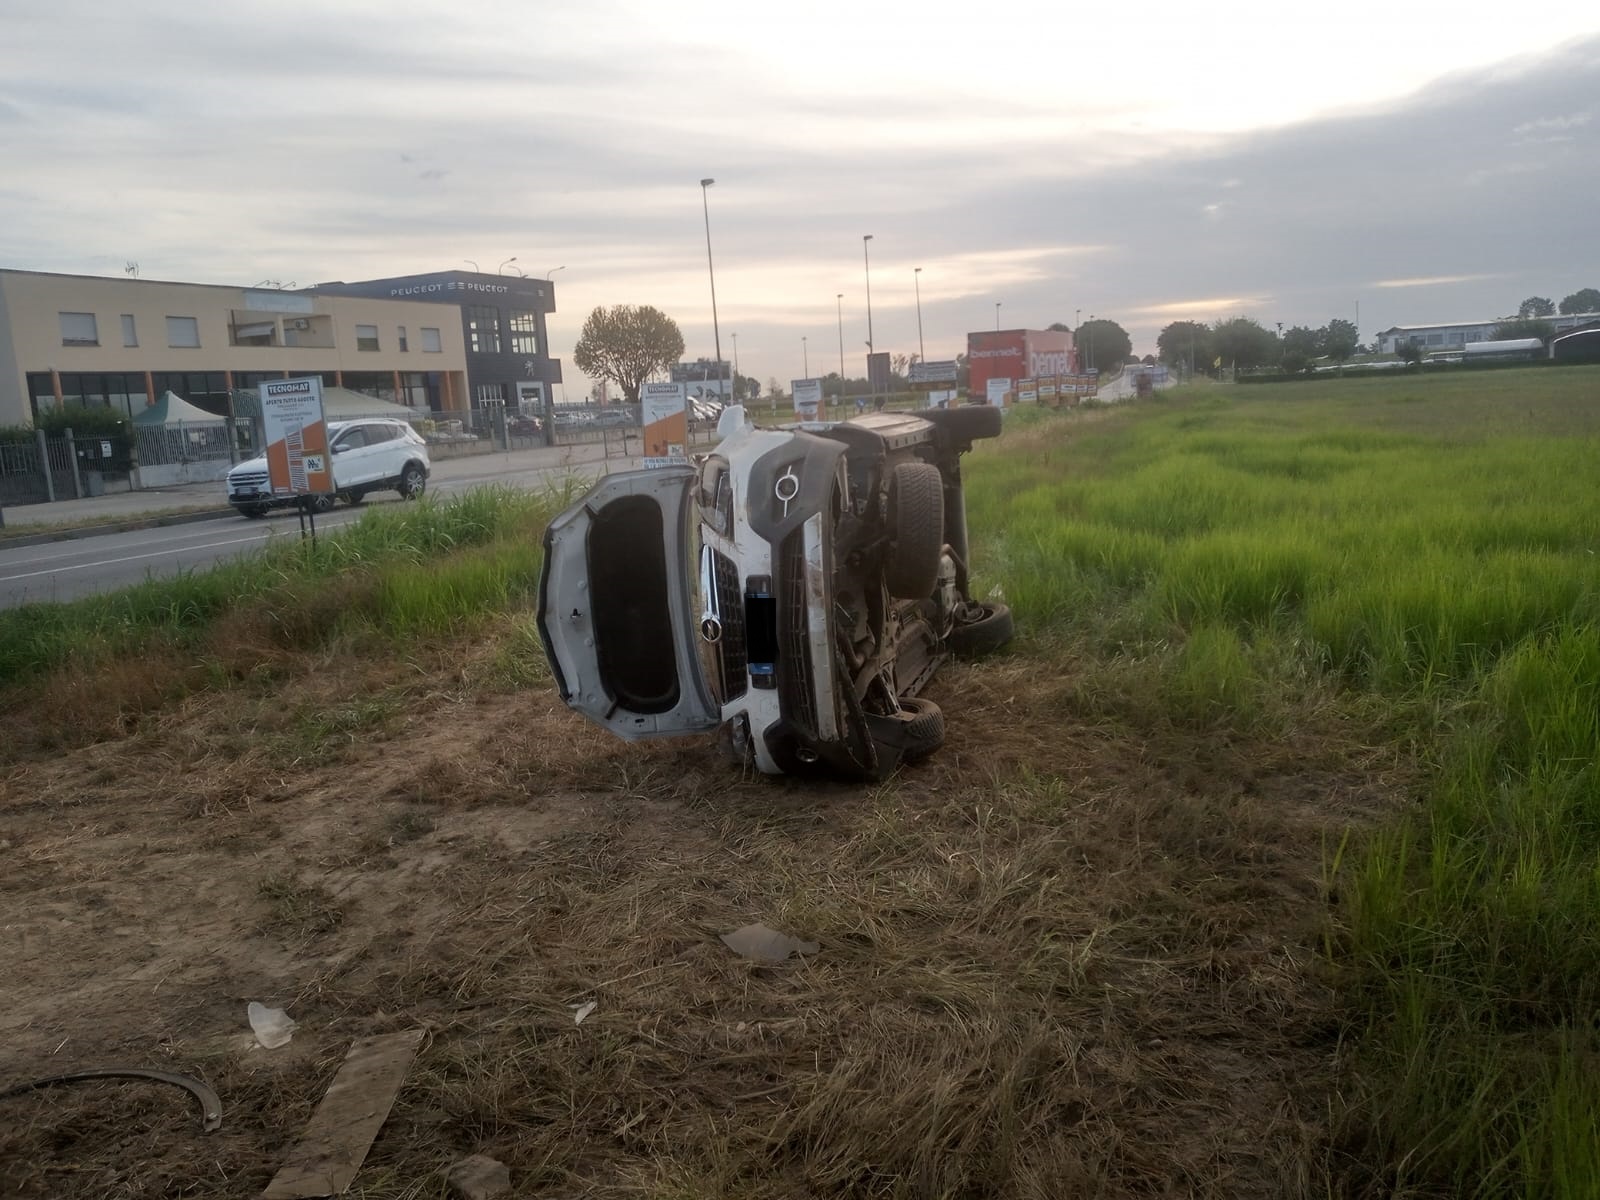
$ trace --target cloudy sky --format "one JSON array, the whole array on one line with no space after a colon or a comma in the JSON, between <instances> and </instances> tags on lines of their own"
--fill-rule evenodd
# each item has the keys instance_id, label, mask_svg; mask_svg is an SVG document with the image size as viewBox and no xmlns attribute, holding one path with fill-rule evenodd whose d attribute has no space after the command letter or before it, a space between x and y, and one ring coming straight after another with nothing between
<instances>
[{"instance_id":1,"label":"cloudy sky","mask_svg":"<svg viewBox=\"0 0 1600 1200\"><path fill-rule=\"evenodd\" d=\"M1559 298L1600 280L1600 3L1544 0L1525 16L1501 3L1296 5L1256 0L1121 5L813 3L781 6L723 0L445 3L440 0L237 0L213 7L188 0L0 0L0 266L117 276L134 259L144 277L241 284L353 279L467 267L555 276L552 352L565 359L569 398L584 390L569 351L594 304L652 303L679 320L692 356L713 352L700 178L707 177L723 354L762 379L838 369L840 292L848 372L863 375L867 320L862 236L870 233L872 322L878 350L917 351L916 266L928 357L953 357L977 328L1032 326L1099 315L1121 321L1143 353L1168 321L1249 315L1270 326L1359 318L1363 339L1390 325L1504 315L1531 293Z\"/></svg>"}]
</instances>

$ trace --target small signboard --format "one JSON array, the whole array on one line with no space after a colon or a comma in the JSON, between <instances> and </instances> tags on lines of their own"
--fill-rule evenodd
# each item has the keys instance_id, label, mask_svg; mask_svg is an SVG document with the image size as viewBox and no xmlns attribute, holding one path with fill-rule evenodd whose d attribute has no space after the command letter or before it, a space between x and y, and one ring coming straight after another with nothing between
<instances>
[{"instance_id":1,"label":"small signboard","mask_svg":"<svg viewBox=\"0 0 1600 1200\"><path fill-rule=\"evenodd\" d=\"M819 419L823 390L822 381L818 379L800 379L791 381L795 416L801 421L814 421Z\"/></svg>"},{"instance_id":2,"label":"small signboard","mask_svg":"<svg viewBox=\"0 0 1600 1200\"><path fill-rule=\"evenodd\" d=\"M1059 380L1057 376L1039 377L1038 384L1038 395L1040 402L1050 401L1054 402L1058 396Z\"/></svg>"},{"instance_id":3,"label":"small signboard","mask_svg":"<svg viewBox=\"0 0 1600 1200\"><path fill-rule=\"evenodd\" d=\"M956 389L930 389L927 393L927 405L931 408L945 408L956 401L958 394Z\"/></svg>"},{"instance_id":4,"label":"small signboard","mask_svg":"<svg viewBox=\"0 0 1600 1200\"><path fill-rule=\"evenodd\" d=\"M986 381L986 396L988 403L994 406L1004 408L1012 400L1012 380L1008 378L991 378Z\"/></svg>"},{"instance_id":5,"label":"small signboard","mask_svg":"<svg viewBox=\"0 0 1600 1200\"><path fill-rule=\"evenodd\" d=\"M958 376L958 365L954 359L912 363L909 369L909 381L914 384L956 383Z\"/></svg>"},{"instance_id":6,"label":"small signboard","mask_svg":"<svg viewBox=\"0 0 1600 1200\"><path fill-rule=\"evenodd\" d=\"M686 385L682 383L646 382L641 391L644 457L645 468L658 468L687 463L688 427L686 409Z\"/></svg>"},{"instance_id":7,"label":"small signboard","mask_svg":"<svg viewBox=\"0 0 1600 1200\"><path fill-rule=\"evenodd\" d=\"M1036 402L1038 398L1038 381L1034 378L1024 378L1017 381L1017 397L1020 402Z\"/></svg>"},{"instance_id":8,"label":"small signboard","mask_svg":"<svg viewBox=\"0 0 1600 1200\"><path fill-rule=\"evenodd\" d=\"M325 418L320 376L294 379L261 381L260 393L270 492L275 496L331 493L335 487Z\"/></svg>"}]
</instances>

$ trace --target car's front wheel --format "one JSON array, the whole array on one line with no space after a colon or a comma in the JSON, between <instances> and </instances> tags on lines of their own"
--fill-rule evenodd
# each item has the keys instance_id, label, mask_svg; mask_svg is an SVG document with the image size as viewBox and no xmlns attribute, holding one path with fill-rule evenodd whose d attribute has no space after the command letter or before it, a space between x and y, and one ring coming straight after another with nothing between
<instances>
[{"instance_id":1,"label":"car's front wheel","mask_svg":"<svg viewBox=\"0 0 1600 1200\"><path fill-rule=\"evenodd\" d=\"M355 506L362 504L365 498L365 492L361 489L349 489L340 494L348 505Z\"/></svg>"},{"instance_id":2,"label":"car's front wheel","mask_svg":"<svg viewBox=\"0 0 1600 1200\"><path fill-rule=\"evenodd\" d=\"M889 496L891 546L884 568L884 582L891 596L904 599L922 599L931 593L937 579L944 542L944 497L943 478L937 466L920 462L906 462L896 465L891 476Z\"/></svg>"},{"instance_id":3,"label":"car's front wheel","mask_svg":"<svg viewBox=\"0 0 1600 1200\"><path fill-rule=\"evenodd\" d=\"M249 504L236 506L241 515L250 519L260 519L265 517L270 509L264 504Z\"/></svg>"},{"instance_id":4,"label":"car's front wheel","mask_svg":"<svg viewBox=\"0 0 1600 1200\"><path fill-rule=\"evenodd\" d=\"M1014 622L1009 607L1002 604L981 603L969 605L960 613L946 640L949 649L955 654L970 657L978 657L998 650L1011 641L1014 635Z\"/></svg>"},{"instance_id":5,"label":"car's front wheel","mask_svg":"<svg viewBox=\"0 0 1600 1200\"><path fill-rule=\"evenodd\" d=\"M336 501L336 493L319 493L310 497L309 504L311 510L319 514L329 512L334 508Z\"/></svg>"},{"instance_id":6,"label":"car's front wheel","mask_svg":"<svg viewBox=\"0 0 1600 1200\"><path fill-rule=\"evenodd\" d=\"M408 464L401 474L398 492L402 499L409 500L416 500L422 497L426 488L426 476L420 467L415 464Z\"/></svg>"}]
</instances>

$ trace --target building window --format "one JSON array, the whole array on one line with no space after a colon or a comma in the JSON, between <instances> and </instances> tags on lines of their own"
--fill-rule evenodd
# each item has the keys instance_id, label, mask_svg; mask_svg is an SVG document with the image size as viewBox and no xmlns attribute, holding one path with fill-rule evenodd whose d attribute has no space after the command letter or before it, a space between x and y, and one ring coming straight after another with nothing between
<instances>
[{"instance_id":1,"label":"building window","mask_svg":"<svg viewBox=\"0 0 1600 1200\"><path fill-rule=\"evenodd\" d=\"M498 405L503 406L506 402L506 387L504 383L484 383L477 386L477 401L480 406L491 405Z\"/></svg>"},{"instance_id":2,"label":"building window","mask_svg":"<svg viewBox=\"0 0 1600 1200\"><path fill-rule=\"evenodd\" d=\"M200 342L197 319L193 317L179 316L166 316L166 323L169 348L200 348Z\"/></svg>"},{"instance_id":3,"label":"building window","mask_svg":"<svg viewBox=\"0 0 1600 1200\"><path fill-rule=\"evenodd\" d=\"M96 319L94 313L58 312L62 344L66 346L99 346Z\"/></svg>"},{"instance_id":4,"label":"building window","mask_svg":"<svg viewBox=\"0 0 1600 1200\"><path fill-rule=\"evenodd\" d=\"M441 332L439 328L421 327L421 350L426 353L437 353L442 352Z\"/></svg>"},{"instance_id":5,"label":"building window","mask_svg":"<svg viewBox=\"0 0 1600 1200\"><path fill-rule=\"evenodd\" d=\"M377 325L365 325L357 324L356 329L356 341L358 351L379 351L379 343Z\"/></svg>"},{"instance_id":6,"label":"building window","mask_svg":"<svg viewBox=\"0 0 1600 1200\"><path fill-rule=\"evenodd\" d=\"M535 355L539 353L538 346L536 313L527 311L513 311L510 315L511 352L520 355Z\"/></svg>"},{"instance_id":7,"label":"building window","mask_svg":"<svg viewBox=\"0 0 1600 1200\"><path fill-rule=\"evenodd\" d=\"M397 327L397 339L399 352L408 352L408 339L406 327L402 325Z\"/></svg>"},{"instance_id":8,"label":"building window","mask_svg":"<svg viewBox=\"0 0 1600 1200\"><path fill-rule=\"evenodd\" d=\"M272 346L277 344L278 325L274 319L233 325L231 329L233 344L237 346Z\"/></svg>"},{"instance_id":9,"label":"building window","mask_svg":"<svg viewBox=\"0 0 1600 1200\"><path fill-rule=\"evenodd\" d=\"M138 343L134 314L121 314L121 325L124 347L137 347Z\"/></svg>"},{"instance_id":10,"label":"building window","mask_svg":"<svg viewBox=\"0 0 1600 1200\"><path fill-rule=\"evenodd\" d=\"M486 306L469 306L467 310L469 342L469 349L477 353L500 353L499 312L497 308Z\"/></svg>"}]
</instances>

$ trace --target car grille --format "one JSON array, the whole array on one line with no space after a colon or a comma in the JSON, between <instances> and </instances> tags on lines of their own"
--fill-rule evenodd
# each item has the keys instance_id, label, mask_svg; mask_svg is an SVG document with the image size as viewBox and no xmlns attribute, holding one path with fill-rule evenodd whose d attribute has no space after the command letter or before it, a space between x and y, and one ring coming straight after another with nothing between
<instances>
[{"instance_id":1,"label":"car grille","mask_svg":"<svg viewBox=\"0 0 1600 1200\"><path fill-rule=\"evenodd\" d=\"M779 645L778 668L780 695L783 710L804 730L814 734L817 728L816 709L809 644L809 622L804 565L804 528L794 531L785 538L781 546L778 582L778 629Z\"/></svg>"},{"instance_id":2,"label":"car grille","mask_svg":"<svg viewBox=\"0 0 1600 1200\"><path fill-rule=\"evenodd\" d=\"M743 695L748 688L748 660L744 609L738 573L732 560L719 552L713 551L713 558L716 594L716 607L722 623L722 634L718 645L722 686L722 698L724 702Z\"/></svg>"},{"instance_id":3,"label":"car grille","mask_svg":"<svg viewBox=\"0 0 1600 1200\"><path fill-rule=\"evenodd\" d=\"M261 487L267 484L268 472L262 471L231 473L228 477L228 482L230 489L235 489L249 487Z\"/></svg>"}]
</instances>

